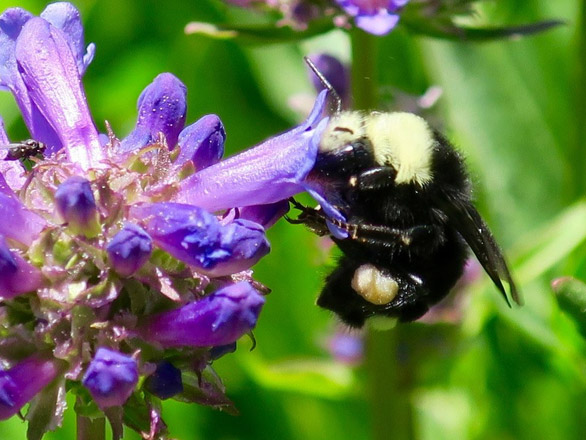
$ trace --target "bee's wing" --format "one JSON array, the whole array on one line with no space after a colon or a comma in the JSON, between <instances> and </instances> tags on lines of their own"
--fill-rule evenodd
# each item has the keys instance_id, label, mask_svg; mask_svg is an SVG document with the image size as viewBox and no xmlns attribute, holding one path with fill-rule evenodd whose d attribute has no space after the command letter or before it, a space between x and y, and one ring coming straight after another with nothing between
<instances>
[{"instance_id":1,"label":"bee's wing","mask_svg":"<svg viewBox=\"0 0 586 440\"><path fill-rule=\"evenodd\" d=\"M490 230L476 209L470 201L457 197L442 197L442 200L438 203L439 207L447 217L449 222L461 235L470 247L485 270L510 306L510 304L503 281L508 284L511 296L515 303L522 305L523 301L514 283L503 255Z\"/></svg>"}]
</instances>

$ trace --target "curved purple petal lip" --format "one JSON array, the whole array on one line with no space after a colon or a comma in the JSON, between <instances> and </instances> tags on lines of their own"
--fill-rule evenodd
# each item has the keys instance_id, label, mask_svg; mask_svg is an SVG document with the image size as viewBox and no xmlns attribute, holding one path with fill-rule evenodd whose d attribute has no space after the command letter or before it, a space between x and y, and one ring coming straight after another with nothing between
<instances>
[{"instance_id":1,"label":"curved purple petal lip","mask_svg":"<svg viewBox=\"0 0 586 440\"><path fill-rule=\"evenodd\" d=\"M41 217L25 208L19 200L4 193L0 192L0 218L3 218L0 222L0 233L6 237L20 242L26 245L30 245L39 235L42 230L46 225L46 221Z\"/></svg>"},{"instance_id":2,"label":"curved purple petal lip","mask_svg":"<svg viewBox=\"0 0 586 440\"><path fill-rule=\"evenodd\" d=\"M144 224L144 228L152 238L156 245L178 259L196 268L201 272L216 277L236 273L251 267L263 256L269 252L270 248L261 225L243 219L239 219L224 225L213 215L201 208L191 205L172 203L157 203L153 204L137 205L131 207L130 216Z\"/></svg>"},{"instance_id":3,"label":"curved purple petal lip","mask_svg":"<svg viewBox=\"0 0 586 440\"><path fill-rule=\"evenodd\" d=\"M320 119L324 111L327 91L323 90L319 95L313 110L305 123L289 131L268 140L257 146L224 160L197 173L182 181L175 201L196 205L211 211L216 211L233 207L269 204L284 200L304 190L303 182L315 163L320 136L327 123L327 118Z\"/></svg>"},{"instance_id":4,"label":"curved purple petal lip","mask_svg":"<svg viewBox=\"0 0 586 440\"><path fill-rule=\"evenodd\" d=\"M180 152L174 165L182 166L186 161L191 160L197 170L201 170L220 161L224 152L224 145L226 137L226 133L223 125L219 117L213 114L209 114L202 117L194 123L183 129L179 136L178 141L180 148Z\"/></svg>"},{"instance_id":5,"label":"curved purple petal lip","mask_svg":"<svg viewBox=\"0 0 586 440\"><path fill-rule=\"evenodd\" d=\"M140 328L141 335L152 342L156 342L165 347L175 347L186 346L199 347L225 345L235 341L255 327L260 312L265 300L248 282L242 281L222 288L198 301L190 303L177 309L155 315L147 319Z\"/></svg>"},{"instance_id":6,"label":"curved purple petal lip","mask_svg":"<svg viewBox=\"0 0 586 440\"><path fill-rule=\"evenodd\" d=\"M103 155L97 132L89 111L83 90L77 64L64 34L42 18L32 18L24 25L16 42L15 53L20 73L31 99L45 118L55 130L68 155L69 161L79 164L83 170L99 165Z\"/></svg>"}]
</instances>

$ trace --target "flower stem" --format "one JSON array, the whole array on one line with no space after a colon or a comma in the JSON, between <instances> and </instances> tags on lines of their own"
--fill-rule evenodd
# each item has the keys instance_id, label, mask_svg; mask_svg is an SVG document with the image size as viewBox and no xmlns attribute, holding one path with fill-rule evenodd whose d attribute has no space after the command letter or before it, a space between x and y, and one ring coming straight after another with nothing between
<instances>
[{"instance_id":1,"label":"flower stem","mask_svg":"<svg viewBox=\"0 0 586 440\"><path fill-rule=\"evenodd\" d=\"M412 408L410 402L413 383L411 371L406 362L401 362L398 356L401 342L405 340L405 333L408 329L399 325L390 330L380 331L369 329L367 338L366 357L366 367L368 371L370 384L369 386L373 432L371 437L375 440L391 439L396 440L410 439L414 437ZM377 38L356 28L351 34L352 54L352 89L355 108L359 110L372 110L377 108L378 99L377 52Z\"/></svg>"},{"instance_id":2,"label":"flower stem","mask_svg":"<svg viewBox=\"0 0 586 440\"><path fill-rule=\"evenodd\" d=\"M584 64L583 55L586 48L586 17L586 0L581 0L579 7L579 16L576 21L578 22L576 27L577 31L576 42L576 57L577 63L575 67L574 87L576 123L575 121L576 133L573 150L570 159L575 164L581 164L578 171L580 180L575 186L578 190L577 197L583 197L586 192L586 162L583 157L586 143L586 67Z\"/></svg>"},{"instance_id":3,"label":"flower stem","mask_svg":"<svg viewBox=\"0 0 586 440\"><path fill-rule=\"evenodd\" d=\"M97 418L91 418L87 417L77 414L77 440L105 440L105 417Z\"/></svg>"}]
</instances>

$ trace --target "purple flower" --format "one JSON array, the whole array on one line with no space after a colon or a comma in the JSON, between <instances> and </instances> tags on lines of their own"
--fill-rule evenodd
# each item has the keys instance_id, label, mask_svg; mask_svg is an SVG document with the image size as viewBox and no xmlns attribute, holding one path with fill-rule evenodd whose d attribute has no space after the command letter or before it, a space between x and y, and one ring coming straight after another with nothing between
<instances>
[{"instance_id":1,"label":"purple flower","mask_svg":"<svg viewBox=\"0 0 586 440\"><path fill-rule=\"evenodd\" d=\"M376 35L384 35L388 33L395 27L399 20L399 16L396 12L408 3L409 0L335 0L338 4L346 13L354 18L356 26L369 33Z\"/></svg>"},{"instance_id":2,"label":"purple flower","mask_svg":"<svg viewBox=\"0 0 586 440\"><path fill-rule=\"evenodd\" d=\"M128 222L110 241L106 248L110 261L115 271L125 277L130 276L144 265L148 260L152 252L152 239L144 230L137 225Z\"/></svg>"},{"instance_id":3,"label":"purple flower","mask_svg":"<svg viewBox=\"0 0 586 440\"><path fill-rule=\"evenodd\" d=\"M151 393L162 399L167 399L183 391L183 385L181 375L181 371L168 361L161 361L157 366L155 372L146 379L145 386Z\"/></svg>"},{"instance_id":4,"label":"purple flower","mask_svg":"<svg viewBox=\"0 0 586 440\"><path fill-rule=\"evenodd\" d=\"M33 291L41 287L42 279L40 271L29 263L16 253L10 250L4 237L0 234L0 299L8 299L23 293Z\"/></svg>"},{"instance_id":5,"label":"purple flower","mask_svg":"<svg viewBox=\"0 0 586 440\"><path fill-rule=\"evenodd\" d=\"M180 308L159 314L147 319L140 332L146 339L160 344L165 347L194 346L199 347L224 345L232 343L255 327L261 308L266 300L247 282L243 281L222 288L198 301L190 303Z\"/></svg>"},{"instance_id":6,"label":"purple flower","mask_svg":"<svg viewBox=\"0 0 586 440\"><path fill-rule=\"evenodd\" d=\"M215 216L196 206L174 203L159 203L142 206L134 206L131 210L131 215L137 219L143 219L145 228L158 246L180 260L211 276L222 276L248 269L271 250L265 236L263 227L248 220L238 219L223 225Z\"/></svg>"},{"instance_id":7,"label":"purple flower","mask_svg":"<svg viewBox=\"0 0 586 440\"><path fill-rule=\"evenodd\" d=\"M327 347L332 356L337 360L342 363L350 365L357 365L361 363L364 353L364 338L362 334L356 332L352 332L347 329L336 330L336 333L328 340Z\"/></svg>"},{"instance_id":8,"label":"purple flower","mask_svg":"<svg viewBox=\"0 0 586 440\"><path fill-rule=\"evenodd\" d=\"M344 103L348 103L350 91L350 73L348 67L335 57L327 54L313 54L313 55L308 56L318 69L330 83ZM323 85L312 70L308 69L309 76L316 90L320 91L323 89Z\"/></svg>"},{"instance_id":9,"label":"purple flower","mask_svg":"<svg viewBox=\"0 0 586 440\"><path fill-rule=\"evenodd\" d=\"M0 420L5 420L16 414L19 410L56 377L59 371L58 365L58 361L38 355L34 355L21 361L11 368L0 372Z\"/></svg>"},{"instance_id":10,"label":"purple flower","mask_svg":"<svg viewBox=\"0 0 586 440\"><path fill-rule=\"evenodd\" d=\"M76 234L83 234L89 237L93 237L99 233L100 228L98 223L96 203L89 180L78 176L75 176L68 179L59 185L55 193L55 199L57 210L72 231Z\"/></svg>"},{"instance_id":11,"label":"purple flower","mask_svg":"<svg viewBox=\"0 0 586 440\"><path fill-rule=\"evenodd\" d=\"M131 357L116 351L103 347L98 349L83 378L82 383L89 391L97 405L102 409L114 406L119 406L125 403L132 393L138 381L138 369L136 360Z\"/></svg>"}]
</instances>

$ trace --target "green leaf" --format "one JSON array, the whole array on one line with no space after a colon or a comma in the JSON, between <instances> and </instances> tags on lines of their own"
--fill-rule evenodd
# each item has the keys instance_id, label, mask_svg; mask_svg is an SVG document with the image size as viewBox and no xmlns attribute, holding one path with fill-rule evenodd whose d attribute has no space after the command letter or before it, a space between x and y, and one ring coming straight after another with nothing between
<instances>
[{"instance_id":1,"label":"green leaf","mask_svg":"<svg viewBox=\"0 0 586 440\"><path fill-rule=\"evenodd\" d=\"M40 440L47 431L53 430L62 425L63 416L67 406L65 400L65 378L62 377L55 380L32 400L28 411L26 417L28 421L27 440Z\"/></svg>"},{"instance_id":2,"label":"green leaf","mask_svg":"<svg viewBox=\"0 0 586 440\"><path fill-rule=\"evenodd\" d=\"M199 22L191 22L185 28L185 33L190 34L199 35L221 40L232 40L242 44L269 44L291 42L299 41L325 33L333 29L334 26L331 18L323 18L323 19L312 21L305 30L297 30L289 26L278 26L274 24L266 25L247 25L225 24L214 24Z\"/></svg>"},{"instance_id":3,"label":"green leaf","mask_svg":"<svg viewBox=\"0 0 586 440\"><path fill-rule=\"evenodd\" d=\"M404 17L399 23L412 33L441 39L469 42L484 42L509 38L517 38L543 32L566 23L561 20L547 20L523 25L496 27L477 27L459 26L450 20L443 21L431 20L424 18L408 18Z\"/></svg>"}]
</instances>

